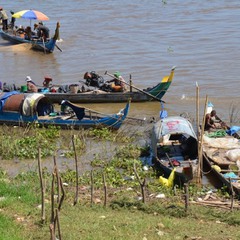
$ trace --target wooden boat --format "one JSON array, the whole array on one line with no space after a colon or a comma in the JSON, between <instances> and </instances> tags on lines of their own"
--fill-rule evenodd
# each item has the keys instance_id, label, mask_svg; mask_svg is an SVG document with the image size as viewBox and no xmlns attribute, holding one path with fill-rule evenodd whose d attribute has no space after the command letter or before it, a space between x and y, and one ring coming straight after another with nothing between
<instances>
[{"instance_id":1,"label":"wooden boat","mask_svg":"<svg viewBox=\"0 0 240 240\"><path fill-rule=\"evenodd\" d=\"M56 28L54 36L46 41L44 41L41 39L32 38L31 40L26 40L24 34L18 34L13 30L4 31L3 29L0 29L0 33L3 39L4 39L14 44L20 44L25 43L30 44L32 49L45 52L46 53L51 53L54 51L55 47L55 46L59 48L56 44L56 42L59 37L59 28L60 26L59 21L56 25Z\"/></svg>"},{"instance_id":2,"label":"wooden boat","mask_svg":"<svg viewBox=\"0 0 240 240\"><path fill-rule=\"evenodd\" d=\"M203 137L203 163L206 171L210 176L214 178L214 182L217 188L224 188L230 193L234 192L239 199L240 195L240 144L239 140L240 136L233 130L237 128L240 129L240 127L232 126L234 127L227 127L227 130L220 129L212 132L205 131Z\"/></svg>"},{"instance_id":3,"label":"wooden boat","mask_svg":"<svg viewBox=\"0 0 240 240\"><path fill-rule=\"evenodd\" d=\"M162 174L167 179L175 167L175 184L182 186L183 184L192 180L196 177L198 166L198 155L197 138L191 123L185 118L178 116L170 116L162 119L155 123L153 128L151 141L153 154L153 160L154 164L160 175Z\"/></svg>"},{"instance_id":4,"label":"wooden boat","mask_svg":"<svg viewBox=\"0 0 240 240\"><path fill-rule=\"evenodd\" d=\"M137 102L156 101L160 101L165 94L169 88L173 80L175 67L173 67L169 76L165 76L160 83L153 87L141 90L135 87L135 91L132 90L133 87L130 86L130 90L125 92L108 92L97 89L97 88L91 91L84 92L80 92L77 85L73 86L73 91L69 92L59 92L59 86L53 93L52 89L54 86L49 89L43 89L38 90L44 92L45 96L47 96L52 102L56 103L60 103L64 99L70 101L74 103L100 103L123 102L127 102L130 97L132 102Z\"/></svg>"},{"instance_id":5,"label":"wooden boat","mask_svg":"<svg viewBox=\"0 0 240 240\"><path fill-rule=\"evenodd\" d=\"M15 91L13 92L8 92L0 94L0 124L25 126L30 123L36 123L42 126L46 126L50 125L59 126L62 128L100 128L107 127L116 130L120 128L123 122L127 116L129 109L130 101L126 104L125 108L119 111L119 113L113 114L106 114L100 113L88 108L74 104L64 99L61 104L61 111L58 112L54 110L54 108L52 104L47 97L40 93L23 94L19 94L19 92Z\"/></svg>"}]
</instances>

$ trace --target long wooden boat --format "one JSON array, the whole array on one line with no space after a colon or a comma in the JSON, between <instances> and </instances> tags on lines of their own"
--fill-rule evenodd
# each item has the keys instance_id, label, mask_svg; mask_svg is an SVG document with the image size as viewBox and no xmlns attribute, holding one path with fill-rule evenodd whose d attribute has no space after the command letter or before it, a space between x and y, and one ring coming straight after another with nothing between
<instances>
[{"instance_id":1,"label":"long wooden boat","mask_svg":"<svg viewBox=\"0 0 240 240\"><path fill-rule=\"evenodd\" d=\"M30 123L36 123L42 126L54 125L63 128L73 128L77 129L82 128L100 128L107 127L116 130L120 128L123 122L127 116L129 109L130 101L126 104L125 108L120 110L117 114L104 114L85 107L74 104L64 99L61 104L61 111L55 111L53 105L47 97L40 93L22 94L16 91L13 92L8 92L0 94L0 124L25 126Z\"/></svg>"},{"instance_id":2,"label":"long wooden boat","mask_svg":"<svg viewBox=\"0 0 240 240\"><path fill-rule=\"evenodd\" d=\"M153 87L141 90L142 91L136 91L131 90L124 92L108 92L96 89L92 91L82 92L76 91L75 93L71 92L58 92L58 88L55 93L50 90L46 89L39 90L44 92L45 96L47 96L52 102L56 103L60 103L64 99L70 101L74 103L100 103L123 102L127 102L130 97L132 102L141 102L161 100L169 88L173 80L175 67L173 67L169 76L165 76L160 83Z\"/></svg>"},{"instance_id":3,"label":"long wooden boat","mask_svg":"<svg viewBox=\"0 0 240 240\"><path fill-rule=\"evenodd\" d=\"M160 175L163 174L163 177L168 178L173 170L175 168L175 184L182 186L183 184L192 180L196 177L198 166L198 156L197 137L190 121L185 118L178 116L170 116L162 119L155 123L153 128L151 141L153 154L153 160L154 164Z\"/></svg>"},{"instance_id":4,"label":"long wooden boat","mask_svg":"<svg viewBox=\"0 0 240 240\"><path fill-rule=\"evenodd\" d=\"M206 172L214 178L214 182L217 188L225 188L230 194L234 191L238 198L240 198L240 143L239 141L240 137L234 129L240 129L240 127L232 126L234 127L227 127L227 130L220 129L213 132L205 131L203 137L203 162Z\"/></svg>"},{"instance_id":5,"label":"long wooden boat","mask_svg":"<svg viewBox=\"0 0 240 240\"><path fill-rule=\"evenodd\" d=\"M0 29L0 33L2 38L14 44L20 44L25 43L30 44L32 49L45 52L46 53L51 53L54 51L56 44L56 42L59 37L59 28L60 26L59 21L56 25L55 33L54 36L46 41L45 41L38 39L33 38L30 40L25 39L24 35L20 35L15 32L12 30L5 31L2 29Z\"/></svg>"}]
</instances>

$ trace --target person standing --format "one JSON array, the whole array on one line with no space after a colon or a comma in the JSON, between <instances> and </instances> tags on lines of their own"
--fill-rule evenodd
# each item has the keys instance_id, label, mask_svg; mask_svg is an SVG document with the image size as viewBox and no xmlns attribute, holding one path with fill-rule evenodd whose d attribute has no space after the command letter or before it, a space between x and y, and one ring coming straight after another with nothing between
<instances>
[{"instance_id":1,"label":"person standing","mask_svg":"<svg viewBox=\"0 0 240 240\"><path fill-rule=\"evenodd\" d=\"M4 30L8 30L8 17L6 12L1 6L0 9L0 19L2 19L3 29Z\"/></svg>"}]
</instances>

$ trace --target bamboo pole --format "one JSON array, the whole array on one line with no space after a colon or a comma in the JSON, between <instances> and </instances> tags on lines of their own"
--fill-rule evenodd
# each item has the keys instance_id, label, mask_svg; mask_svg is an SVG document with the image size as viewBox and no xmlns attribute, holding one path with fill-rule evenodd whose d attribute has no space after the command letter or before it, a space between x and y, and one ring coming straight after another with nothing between
<instances>
[{"instance_id":1,"label":"bamboo pole","mask_svg":"<svg viewBox=\"0 0 240 240\"><path fill-rule=\"evenodd\" d=\"M199 87L197 81L196 84L196 120L197 134L198 139L199 137L199 123L200 125L199 118L199 104L200 106L199 101Z\"/></svg>"},{"instance_id":2,"label":"bamboo pole","mask_svg":"<svg viewBox=\"0 0 240 240\"><path fill-rule=\"evenodd\" d=\"M206 96L204 112L202 122L201 131L200 140L197 142L199 142L198 155L198 162L199 160L198 167L198 174L197 178L198 180L198 184L201 184L202 179L202 175L201 173L203 166L203 157L202 150L204 130L205 123L205 119L207 106L208 100L208 96Z\"/></svg>"}]
</instances>

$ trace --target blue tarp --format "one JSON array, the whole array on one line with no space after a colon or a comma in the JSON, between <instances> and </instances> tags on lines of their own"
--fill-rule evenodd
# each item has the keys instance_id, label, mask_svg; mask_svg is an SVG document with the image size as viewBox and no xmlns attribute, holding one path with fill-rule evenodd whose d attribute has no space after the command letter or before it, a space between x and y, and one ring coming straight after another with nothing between
<instances>
[{"instance_id":1,"label":"blue tarp","mask_svg":"<svg viewBox=\"0 0 240 240\"><path fill-rule=\"evenodd\" d=\"M232 135L239 131L240 130L240 126L233 126L228 130L226 132L227 134Z\"/></svg>"},{"instance_id":2,"label":"blue tarp","mask_svg":"<svg viewBox=\"0 0 240 240\"><path fill-rule=\"evenodd\" d=\"M11 91L13 92L6 92L1 96L0 97L0 111L2 111L3 107L4 106L6 101L10 96L15 95L20 93L16 91Z\"/></svg>"}]
</instances>

